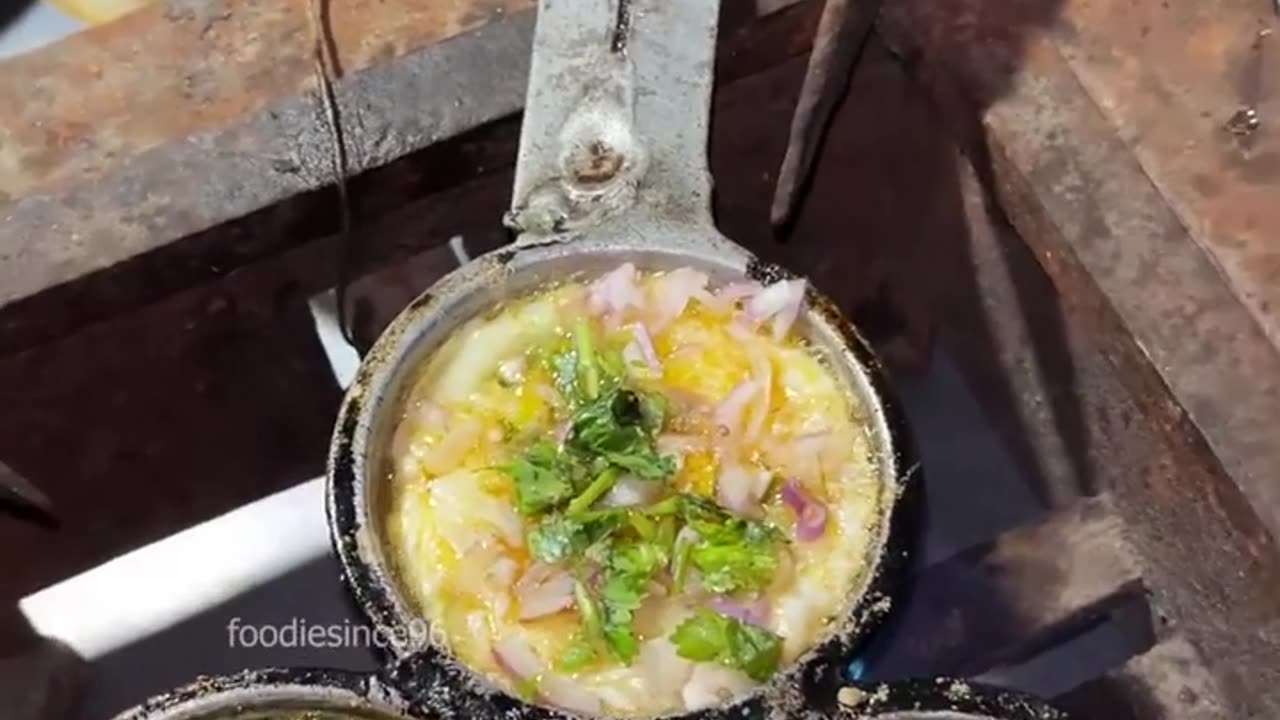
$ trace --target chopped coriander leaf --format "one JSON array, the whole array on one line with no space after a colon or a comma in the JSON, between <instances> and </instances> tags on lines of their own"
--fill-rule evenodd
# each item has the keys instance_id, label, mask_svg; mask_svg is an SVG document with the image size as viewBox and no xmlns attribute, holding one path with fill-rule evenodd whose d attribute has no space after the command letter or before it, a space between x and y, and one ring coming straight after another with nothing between
<instances>
[{"instance_id":1,"label":"chopped coriander leaf","mask_svg":"<svg viewBox=\"0 0 1280 720\"><path fill-rule=\"evenodd\" d=\"M548 368L553 376L555 388L561 396L572 405L578 404L580 397L577 378L577 353L571 348L567 348L550 356Z\"/></svg>"},{"instance_id":2,"label":"chopped coriander leaf","mask_svg":"<svg viewBox=\"0 0 1280 720\"><path fill-rule=\"evenodd\" d=\"M556 661L556 666L559 671L565 673L573 673L588 667L598 659L598 653L595 644L587 639L579 636L574 638L570 645L563 650Z\"/></svg>"},{"instance_id":3,"label":"chopped coriander leaf","mask_svg":"<svg viewBox=\"0 0 1280 720\"><path fill-rule=\"evenodd\" d=\"M702 540L691 546L687 545L676 552L679 567L673 569L679 582L683 581L689 564L698 569L702 584L708 590L721 593L763 589L770 583L777 568L776 545L781 537L776 529L763 523L738 517L697 496L682 495L682 513L689 527L699 535Z\"/></svg>"},{"instance_id":4,"label":"chopped coriander leaf","mask_svg":"<svg viewBox=\"0 0 1280 720\"><path fill-rule=\"evenodd\" d=\"M645 512L651 516L673 516L681 511L683 503L683 498L679 495L673 495L645 508Z\"/></svg>"},{"instance_id":5,"label":"chopped coriander leaf","mask_svg":"<svg viewBox=\"0 0 1280 720\"><path fill-rule=\"evenodd\" d=\"M644 479L662 479L674 473L675 467L671 459L659 456L654 448L651 437L644 427L639 398L634 392L624 389L616 389L581 407L574 415L566 445L582 456L604 459Z\"/></svg>"},{"instance_id":6,"label":"chopped coriander leaf","mask_svg":"<svg viewBox=\"0 0 1280 720\"><path fill-rule=\"evenodd\" d=\"M713 592L728 593L746 590L759 590L767 587L772 580L778 564L775 547L778 536L774 529L761 523L734 518L716 527L705 522L691 524L704 540L692 548L689 558L693 566L699 570L703 587Z\"/></svg>"},{"instance_id":7,"label":"chopped coriander leaf","mask_svg":"<svg viewBox=\"0 0 1280 720\"><path fill-rule=\"evenodd\" d=\"M696 614L679 625L669 638L680 656L698 662L716 662L742 671L756 681L764 681L776 671L781 658L782 643L780 637L766 629L744 623L736 619L721 615L706 609L699 609Z\"/></svg>"},{"instance_id":8,"label":"chopped coriander leaf","mask_svg":"<svg viewBox=\"0 0 1280 720\"><path fill-rule=\"evenodd\" d=\"M605 638L611 652L624 663L629 663L634 657L638 649L633 626L633 616L649 592L649 584L654 574L667 564L667 553L651 543L639 542L614 548L601 585L601 600L604 611L603 629Z\"/></svg>"},{"instance_id":9,"label":"chopped coriander leaf","mask_svg":"<svg viewBox=\"0 0 1280 720\"><path fill-rule=\"evenodd\" d=\"M673 586L676 593L682 592L687 578L688 569L690 565L690 558L695 542L686 536L677 536L672 552L672 559L671 572L673 580Z\"/></svg>"},{"instance_id":10,"label":"chopped coriander leaf","mask_svg":"<svg viewBox=\"0 0 1280 720\"><path fill-rule=\"evenodd\" d=\"M589 542L586 524L574 519L556 515L552 515L543 520L541 524L528 533L527 544L532 556L539 561L550 564L560 562L585 549Z\"/></svg>"},{"instance_id":11,"label":"chopped coriander leaf","mask_svg":"<svg viewBox=\"0 0 1280 720\"><path fill-rule=\"evenodd\" d=\"M627 514L627 518L631 527L642 540L649 541L656 541L658 530L658 524L641 511L635 511Z\"/></svg>"},{"instance_id":12,"label":"chopped coriander leaf","mask_svg":"<svg viewBox=\"0 0 1280 720\"><path fill-rule=\"evenodd\" d=\"M588 637L598 637L601 631L601 621L599 608L586 585L580 580L576 580L574 588L575 600L583 625Z\"/></svg>"},{"instance_id":13,"label":"chopped coriander leaf","mask_svg":"<svg viewBox=\"0 0 1280 720\"><path fill-rule=\"evenodd\" d=\"M517 497L517 507L522 514L531 515L548 509L572 497L574 492L573 474L561 459L555 447L548 443L540 442L527 449L524 454L516 458L502 469L511 476L515 484Z\"/></svg>"},{"instance_id":14,"label":"chopped coriander leaf","mask_svg":"<svg viewBox=\"0 0 1280 720\"><path fill-rule=\"evenodd\" d=\"M529 532L525 542L534 558L546 563L557 563L585 553L592 545L606 539L621 523L624 516L604 515L593 518L571 517L558 514L552 514L543 518L540 524Z\"/></svg>"},{"instance_id":15,"label":"chopped coriander leaf","mask_svg":"<svg viewBox=\"0 0 1280 720\"><path fill-rule=\"evenodd\" d=\"M620 350L616 348L608 348L597 351L597 359L601 374L602 385L610 387L615 386L626 376L626 364Z\"/></svg>"},{"instance_id":16,"label":"chopped coriander leaf","mask_svg":"<svg viewBox=\"0 0 1280 720\"><path fill-rule=\"evenodd\" d=\"M717 593L730 593L745 590L758 590L767 587L771 581L777 568L777 562L772 546L757 546L745 544L710 545L704 544L692 548L688 560L699 570L702 587Z\"/></svg>"},{"instance_id":17,"label":"chopped coriander leaf","mask_svg":"<svg viewBox=\"0 0 1280 720\"><path fill-rule=\"evenodd\" d=\"M667 401L665 397L658 393L647 392L638 394L640 411L643 425L648 432L656 434L661 431L665 421L667 409Z\"/></svg>"},{"instance_id":18,"label":"chopped coriander leaf","mask_svg":"<svg viewBox=\"0 0 1280 720\"><path fill-rule=\"evenodd\" d=\"M667 548L669 553L674 550L675 539L677 535L677 529L676 518L669 516L659 516L660 519L656 521L656 530L654 540L662 547Z\"/></svg>"},{"instance_id":19,"label":"chopped coriander leaf","mask_svg":"<svg viewBox=\"0 0 1280 720\"><path fill-rule=\"evenodd\" d=\"M571 516L579 515L589 510L594 503L610 491L616 483L620 473L616 468L607 468L597 476L595 480L580 494L571 501L566 510L567 514Z\"/></svg>"}]
</instances>

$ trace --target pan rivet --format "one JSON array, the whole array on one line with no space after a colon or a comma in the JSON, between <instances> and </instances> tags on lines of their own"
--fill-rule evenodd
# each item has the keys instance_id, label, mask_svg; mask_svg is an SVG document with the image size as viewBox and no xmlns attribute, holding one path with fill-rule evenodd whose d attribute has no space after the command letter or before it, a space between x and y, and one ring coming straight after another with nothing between
<instances>
[{"instance_id":1,"label":"pan rivet","mask_svg":"<svg viewBox=\"0 0 1280 720\"><path fill-rule=\"evenodd\" d=\"M613 179L622 167L624 159L607 141L597 139L579 145L568 159L569 171L574 180L580 184L589 186L603 184Z\"/></svg>"}]
</instances>

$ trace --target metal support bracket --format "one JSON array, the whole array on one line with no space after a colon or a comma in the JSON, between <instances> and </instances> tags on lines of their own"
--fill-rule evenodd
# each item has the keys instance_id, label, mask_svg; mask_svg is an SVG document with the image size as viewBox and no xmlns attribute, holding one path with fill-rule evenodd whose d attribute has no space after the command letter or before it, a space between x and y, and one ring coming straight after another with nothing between
<instances>
[{"instance_id":1,"label":"metal support bracket","mask_svg":"<svg viewBox=\"0 0 1280 720\"><path fill-rule=\"evenodd\" d=\"M711 228L710 203L711 184L706 155L719 1L675 2L661 0L540 0L529 88L518 157L512 207L505 222L521 235L517 243L543 242L556 235L596 225L638 207L648 209L655 217Z\"/></svg>"}]
</instances>

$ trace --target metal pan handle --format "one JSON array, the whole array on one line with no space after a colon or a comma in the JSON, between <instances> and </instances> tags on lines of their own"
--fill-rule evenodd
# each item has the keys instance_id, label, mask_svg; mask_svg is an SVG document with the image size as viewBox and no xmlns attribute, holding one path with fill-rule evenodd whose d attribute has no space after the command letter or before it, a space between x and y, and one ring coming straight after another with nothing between
<instances>
[{"instance_id":1,"label":"metal pan handle","mask_svg":"<svg viewBox=\"0 0 1280 720\"><path fill-rule=\"evenodd\" d=\"M720 0L539 0L530 78L515 177L512 208L505 222L520 235L517 244L536 243L599 224L634 209L668 221L712 229L710 210L711 183L706 160L709 114Z\"/></svg>"}]
</instances>

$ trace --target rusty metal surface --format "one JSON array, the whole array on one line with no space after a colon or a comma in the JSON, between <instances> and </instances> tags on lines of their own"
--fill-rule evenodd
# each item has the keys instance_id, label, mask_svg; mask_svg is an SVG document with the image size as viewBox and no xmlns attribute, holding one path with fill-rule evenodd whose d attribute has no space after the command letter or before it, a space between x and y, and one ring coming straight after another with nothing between
<instances>
[{"instance_id":1,"label":"rusty metal surface","mask_svg":"<svg viewBox=\"0 0 1280 720\"><path fill-rule=\"evenodd\" d=\"M145 109L132 115L94 99L92 86L79 116L68 108L65 126L85 133L90 117L126 117L120 137L140 136L135 124L152 134L100 159L101 165L68 173L72 180L32 182L44 188L0 204L0 354L62 335L71 329L155 299L332 231L332 200L314 190L326 186L331 166L324 110L315 93L260 99L263 109L227 119L227 127L185 136L186 128L202 127L203 110L176 93L149 101L145 88L111 102ZM442 139L516 111L522 103L533 21L532 12L503 13L485 26L387 61L356 73L345 57L348 74L337 88L353 170L407 155L408 169L379 168L353 185L358 213L416 199L414 187L469 177L510 160L492 153L450 159L440 168L432 156ZM820 6L810 1L779 11L758 23L750 7L732 6L748 12L727 12L717 69L721 82L753 73L807 49ZM104 53L129 43L114 28L76 37L67 52ZM38 79L78 76L78 67L64 68L53 54L18 58L35 66L21 71ZM42 157L57 152L57 137L33 138L30 151ZM9 71L6 64L0 88L21 88ZM63 165L52 164L47 177L60 179ZM163 66L155 71L160 84L168 83ZM0 133L11 131L0 109ZM207 49L192 41L196 57Z\"/></svg>"},{"instance_id":2,"label":"rusty metal surface","mask_svg":"<svg viewBox=\"0 0 1280 720\"><path fill-rule=\"evenodd\" d=\"M1280 346L1280 202L1280 76L1280 19L1263 3L1246 0L1187 2L1079 0L1067 4L1052 33L1052 40L1086 92L1119 133L1192 236L1209 254L1274 345ZM1254 131L1226 126L1244 108L1254 111L1258 124Z\"/></svg>"},{"instance_id":3,"label":"rusty metal surface","mask_svg":"<svg viewBox=\"0 0 1280 720\"><path fill-rule=\"evenodd\" d=\"M1144 603L1141 561L1124 537L1124 522L1114 513L1108 496L1083 499L1027 525L1001 534L996 540L972 548L919 571L905 606L898 608L892 639L868 664L867 681L942 675L975 677L999 665L1023 661L1092 624L1126 601Z\"/></svg>"},{"instance_id":4,"label":"rusty metal surface","mask_svg":"<svg viewBox=\"0 0 1280 720\"><path fill-rule=\"evenodd\" d=\"M1056 699L1058 704L1084 718L1106 718L1110 720L1231 720L1234 716L1218 682L1208 670L1200 652L1184 638L1174 637L1162 642L1108 675L1081 686Z\"/></svg>"},{"instance_id":5,"label":"rusty metal surface","mask_svg":"<svg viewBox=\"0 0 1280 720\"><path fill-rule=\"evenodd\" d=\"M311 90L313 38L304 2L289 0L168 0L29 54L0 63L0 200L98 176L122 159L173 140L236 126L281 99ZM327 3L336 55L345 74L353 74L483 26L502 16L533 8L532 0L345 0ZM493 65L520 76L522 64ZM402 102L412 103L423 96L407 95Z\"/></svg>"},{"instance_id":6,"label":"rusty metal surface","mask_svg":"<svg viewBox=\"0 0 1280 720\"><path fill-rule=\"evenodd\" d=\"M940 239L933 256L941 267L972 266L972 276L961 275L941 297L939 343L956 358L1025 471L1045 488L1046 497L1058 503L1069 502L1072 494L1107 491L1126 526L1125 536L1142 559L1144 579L1161 634L1183 633L1207 649L1215 673L1236 690L1237 707L1278 700L1272 692L1280 680L1280 644L1259 637L1257 629L1280 619L1280 554L1275 541L1214 458L1184 436L1152 422L1142 403L1167 398L1167 391L1134 392L1124 384L1131 379L1114 367L1107 345L1097 337L1097 320L1082 293L1060 297L1030 250L990 207L974 171L961 161L960 175L968 237Z\"/></svg>"},{"instance_id":7,"label":"rusty metal surface","mask_svg":"<svg viewBox=\"0 0 1280 720\"><path fill-rule=\"evenodd\" d=\"M166 143L120 158L91 180L29 193L0 206L0 307L161 248L185 237L295 195L327 185L332 175L331 144L318 98L309 94L277 101L229 128L170 138ZM396 61L348 77L335 88L345 123L352 170L374 167L518 109L524 85L533 15L524 12ZM490 67L508 68L504 73L487 72Z\"/></svg>"},{"instance_id":8,"label":"rusty metal surface","mask_svg":"<svg viewBox=\"0 0 1280 720\"><path fill-rule=\"evenodd\" d=\"M1087 92L1060 49L1058 17L1074 17L1084 0L1072 0L1061 6L1049 1L950 4L944 12L934 3L908 2L888 8L883 28L931 85L966 142L976 149L980 170L1060 290L1074 300L1102 338L1104 348L1150 416L1169 435L1203 439L1202 453L1219 461L1251 505L1241 518L1255 512L1274 534L1280 531L1280 484L1273 479L1280 462L1280 354L1239 296L1240 289L1191 233L1132 150L1132 144ZM1242 3L1223 1L1214 5L1221 14L1252 13ZM1183 142L1209 143L1213 137L1186 137ZM1275 243L1275 225L1264 229ZM1095 31L1081 27L1078 37Z\"/></svg>"}]
</instances>

